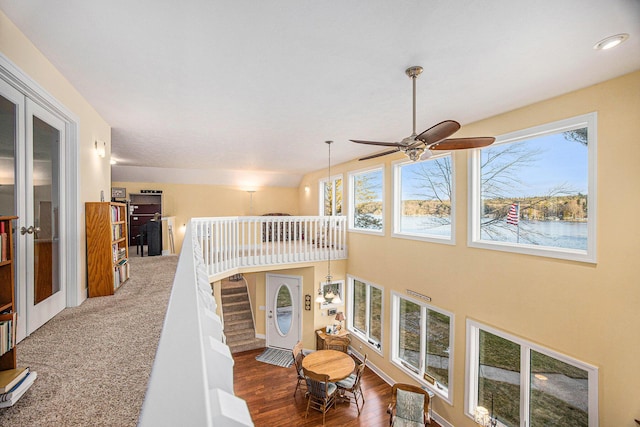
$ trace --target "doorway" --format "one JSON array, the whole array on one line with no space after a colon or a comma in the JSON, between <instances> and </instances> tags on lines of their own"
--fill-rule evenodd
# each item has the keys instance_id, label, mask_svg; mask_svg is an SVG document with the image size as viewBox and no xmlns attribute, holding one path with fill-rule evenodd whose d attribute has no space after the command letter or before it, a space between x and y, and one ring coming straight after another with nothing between
<instances>
[{"instance_id":1,"label":"doorway","mask_svg":"<svg viewBox=\"0 0 640 427\"><path fill-rule=\"evenodd\" d=\"M301 318L300 314L302 281L302 277L285 275L267 274L266 279L266 343L267 347L276 347L286 349L292 349L297 342L301 339Z\"/></svg>"},{"instance_id":2,"label":"doorway","mask_svg":"<svg viewBox=\"0 0 640 427\"><path fill-rule=\"evenodd\" d=\"M64 206L65 146L67 142L67 122L3 80L0 80L0 212L4 215L15 215L19 217L13 225L14 242L16 297L16 307L18 314L17 341L21 340L53 317L66 306L65 268L64 263L66 210Z\"/></svg>"}]
</instances>

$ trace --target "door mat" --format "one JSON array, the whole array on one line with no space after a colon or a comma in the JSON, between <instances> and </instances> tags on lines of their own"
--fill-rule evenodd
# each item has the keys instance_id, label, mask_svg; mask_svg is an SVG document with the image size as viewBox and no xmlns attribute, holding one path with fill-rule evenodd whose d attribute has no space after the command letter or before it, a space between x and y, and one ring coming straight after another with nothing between
<instances>
[{"instance_id":1,"label":"door mat","mask_svg":"<svg viewBox=\"0 0 640 427\"><path fill-rule=\"evenodd\" d=\"M256 360L266 363L286 368L290 367L293 362L292 354L291 350L287 350L274 348L267 348L264 352L257 356L256 355Z\"/></svg>"}]
</instances>

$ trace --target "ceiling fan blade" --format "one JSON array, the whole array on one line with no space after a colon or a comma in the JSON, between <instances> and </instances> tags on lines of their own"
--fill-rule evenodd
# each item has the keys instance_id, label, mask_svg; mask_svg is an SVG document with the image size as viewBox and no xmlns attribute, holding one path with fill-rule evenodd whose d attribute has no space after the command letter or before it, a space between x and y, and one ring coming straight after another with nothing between
<instances>
[{"instance_id":1,"label":"ceiling fan blade","mask_svg":"<svg viewBox=\"0 0 640 427\"><path fill-rule=\"evenodd\" d=\"M445 139L452 135L459 130L461 126L458 122L451 120L446 120L435 125L421 133L415 138L424 142L428 146L432 144L436 143Z\"/></svg>"},{"instance_id":2,"label":"ceiling fan blade","mask_svg":"<svg viewBox=\"0 0 640 427\"><path fill-rule=\"evenodd\" d=\"M359 159L361 161L370 159L374 158L379 157L390 154L400 151L397 147L396 149L386 151L372 155L364 157Z\"/></svg>"},{"instance_id":3,"label":"ceiling fan blade","mask_svg":"<svg viewBox=\"0 0 640 427\"><path fill-rule=\"evenodd\" d=\"M395 142L379 142L373 141L353 140L349 140L352 142L363 144L394 147L398 147L402 146L402 144Z\"/></svg>"},{"instance_id":4,"label":"ceiling fan blade","mask_svg":"<svg viewBox=\"0 0 640 427\"><path fill-rule=\"evenodd\" d=\"M433 145L429 147L429 150L445 150L443 151L454 150L476 148L484 147L490 145L495 141L495 137L471 137L467 138L459 138L447 139Z\"/></svg>"}]
</instances>

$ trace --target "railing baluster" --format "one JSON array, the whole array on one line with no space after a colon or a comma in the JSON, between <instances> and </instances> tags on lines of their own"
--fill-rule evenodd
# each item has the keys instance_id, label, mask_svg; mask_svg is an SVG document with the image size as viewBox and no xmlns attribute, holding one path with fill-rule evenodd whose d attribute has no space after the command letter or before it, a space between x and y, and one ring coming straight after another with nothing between
<instances>
[{"instance_id":1,"label":"railing baluster","mask_svg":"<svg viewBox=\"0 0 640 427\"><path fill-rule=\"evenodd\" d=\"M231 273L241 267L265 266L289 263L320 261L328 259L344 259L346 255L346 217L311 217L307 216L297 217L290 216L280 217L271 216L269 217L247 217L196 218L192 220L192 229L195 233L194 244L200 244L206 269L210 276L218 277L226 272Z\"/></svg>"}]
</instances>

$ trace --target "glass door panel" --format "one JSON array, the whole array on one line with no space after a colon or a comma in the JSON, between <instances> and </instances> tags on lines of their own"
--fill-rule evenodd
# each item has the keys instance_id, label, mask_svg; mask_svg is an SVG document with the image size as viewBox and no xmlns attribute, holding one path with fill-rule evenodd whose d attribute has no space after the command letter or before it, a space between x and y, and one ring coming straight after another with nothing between
<instances>
[{"instance_id":1,"label":"glass door panel","mask_svg":"<svg viewBox=\"0 0 640 427\"><path fill-rule=\"evenodd\" d=\"M10 100L0 95L0 215L7 216L12 216L16 214L15 201L15 161L16 155L15 150L18 131L18 106Z\"/></svg>"},{"instance_id":2,"label":"glass door panel","mask_svg":"<svg viewBox=\"0 0 640 427\"><path fill-rule=\"evenodd\" d=\"M33 175L33 196L34 252L33 265L35 290L34 295L34 304L40 303L60 290L60 282L57 272L56 260L59 259L59 248L58 223L57 218L59 210L59 175L58 154L60 150L60 131L39 118L33 115L33 157L32 161Z\"/></svg>"}]
</instances>

